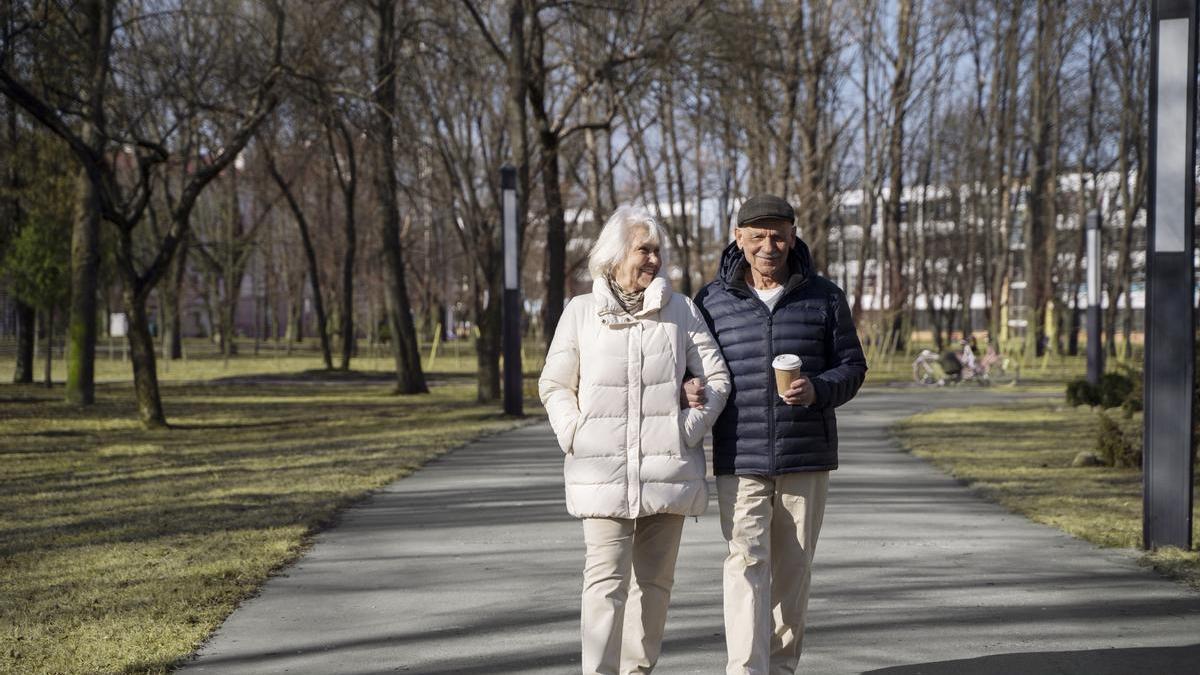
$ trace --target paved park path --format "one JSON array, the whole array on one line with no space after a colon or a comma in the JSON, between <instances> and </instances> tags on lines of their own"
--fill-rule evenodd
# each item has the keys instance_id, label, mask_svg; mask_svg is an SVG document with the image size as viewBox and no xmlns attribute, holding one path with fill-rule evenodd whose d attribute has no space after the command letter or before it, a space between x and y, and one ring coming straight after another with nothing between
<instances>
[{"instance_id":1,"label":"paved park path","mask_svg":"<svg viewBox=\"0 0 1200 675\"><path fill-rule=\"evenodd\" d=\"M987 401L995 393L968 389L919 391L869 389L840 411L841 469L833 474L829 504L816 558L809 628L800 671L815 674L864 673L898 675L1194 674L1200 671L1200 595L1138 567L1127 553L1102 550L989 504L931 465L901 452L886 434L891 423L925 408ZM547 426L542 424L475 442L426 466L347 512L338 526L320 535L310 552L231 616L183 673L429 674L577 673L578 615L583 548L580 524L564 512L559 451ZM664 651L656 673L723 673L720 573L723 551L714 502L706 516L686 522Z\"/></svg>"}]
</instances>

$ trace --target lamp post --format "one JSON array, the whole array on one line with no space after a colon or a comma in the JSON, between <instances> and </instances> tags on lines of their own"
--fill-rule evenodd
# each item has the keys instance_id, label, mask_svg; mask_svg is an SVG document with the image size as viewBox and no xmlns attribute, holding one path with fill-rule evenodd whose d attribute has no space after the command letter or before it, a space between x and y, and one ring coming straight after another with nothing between
<instances>
[{"instance_id":1,"label":"lamp post","mask_svg":"<svg viewBox=\"0 0 1200 675\"><path fill-rule=\"evenodd\" d=\"M521 305L519 283L516 172L515 168L506 164L501 169L503 223L504 287L502 311L502 346L504 359L503 376L503 406L506 415L523 416L523 386L521 352Z\"/></svg>"},{"instance_id":2,"label":"lamp post","mask_svg":"<svg viewBox=\"0 0 1200 675\"><path fill-rule=\"evenodd\" d=\"M1150 45L1150 106L1149 177L1147 207L1147 272L1144 455L1143 465L1144 499L1143 546L1149 549L1165 546L1191 547L1193 380L1194 357L1193 264L1194 197L1194 108L1196 65L1196 0L1155 0L1152 10Z\"/></svg>"},{"instance_id":3,"label":"lamp post","mask_svg":"<svg viewBox=\"0 0 1200 675\"><path fill-rule=\"evenodd\" d=\"M1087 280L1087 379L1093 386L1097 386L1104 371L1104 353L1101 347L1101 294L1100 215L1098 211L1092 209L1087 216L1086 236L1088 273Z\"/></svg>"}]
</instances>

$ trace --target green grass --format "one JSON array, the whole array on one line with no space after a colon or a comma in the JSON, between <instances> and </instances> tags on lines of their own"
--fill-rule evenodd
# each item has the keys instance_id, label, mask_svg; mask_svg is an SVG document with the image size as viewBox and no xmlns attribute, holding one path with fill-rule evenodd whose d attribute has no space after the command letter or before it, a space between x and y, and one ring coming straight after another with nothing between
<instances>
[{"instance_id":1,"label":"green grass","mask_svg":"<svg viewBox=\"0 0 1200 675\"><path fill-rule=\"evenodd\" d=\"M162 392L171 430L145 431L138 424L129 384L101 384L95 407L80 409L61 402L62 389L0 384L0 673L161 673L192 652L244 598L253 593L271 572L297 557L310 537L347 505L414 470L434 455L474 438L521 424L499 415L499 404L475 405L475 386L470 375L434 374L443 383L426 397L390 396L391 382L383 372L358 379L287 371L315 366L311 357L301 360L241 357L226 368L210 358L174 364ZM252 372L268 376L225 383L200 381L212 376L244 376Z\"/></svg>"},{"instance_id":2,"label":"green grass","mask_svg":"<svg viewBox=\"0 0 1200 675\"><path fill-rule=\"evenodd\" d=\"M158 378L164 382L181 382L212 379L232 375L264 374L284 374L323 367L316 340L310 339L294 346L290 355L283 343L263 342L256 356L253 352L253 340L242 338L237 343L240 354L232 357L226 362L217 351L217 346L207 339L186 339L184 346L185 359L173 361L158 358ZM477 366L473 340L461 340L440 343L435 353L428 342L420 345L422 367L433 377L450 374L475 374ZM95 365L97 383L132 382L132 372L123 340L102 338L98 344ZM351 366L355 371L386 373L395 371L395 361L385 344L374 349L362 344L359 355L352 359ZM527 376L537 376L543 364L543 343L527 337L523 342L522 369ZM0 348L9 355L0 357L0 382L12 381L14 340L0 341ZM51 377L54 382L64 382L66 375L66 361L62 358L61 343L56 345L52 362ZM39 353L34 364L34 380L41 383L44 370L44 353ZM341 362L335 344L334 364Z\"/></svg>"},{"instance_id":3,"label":"green grass","mask_svg":"<svg viewBox=\"0 0 1200 675\"><path fill-rule=\"evenodd\" d=\"M904 447L979 490L985 496L1037 522L1047 524L1103 547L1139 548L1142 535L1142 475L1140 470L1103 467L1071 468L1071 461L1078 452L1095 450L1096 413L1086 407L1072 408L1044 400L1020 403L941 410L915 416L898 424L895 430ZM1166 549L1143 555L1142 562L1200 589L1200 552ZM1194 506L1194 540L1200 543L1200 505Z\"/></svg>"}]
</instances>

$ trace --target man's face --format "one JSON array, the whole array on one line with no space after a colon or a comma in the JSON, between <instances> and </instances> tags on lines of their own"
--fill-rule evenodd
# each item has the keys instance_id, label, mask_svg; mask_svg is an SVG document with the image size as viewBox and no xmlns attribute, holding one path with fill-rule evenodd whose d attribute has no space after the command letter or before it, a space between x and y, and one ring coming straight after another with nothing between
<instances>
[{"instance_id":1,"label":"man's face","mask_svg":"<svg viewBox=\"0 0 1200 675\"><path fill-rule=\"evenodd\" d=\"M795 232L792 223L782 220L761 220L735 228L735 240L753 270L763 276L767 276L781 282L785 279L788 273L787 261L788 255L795 243Z\"/></svg>"}]
</instances>

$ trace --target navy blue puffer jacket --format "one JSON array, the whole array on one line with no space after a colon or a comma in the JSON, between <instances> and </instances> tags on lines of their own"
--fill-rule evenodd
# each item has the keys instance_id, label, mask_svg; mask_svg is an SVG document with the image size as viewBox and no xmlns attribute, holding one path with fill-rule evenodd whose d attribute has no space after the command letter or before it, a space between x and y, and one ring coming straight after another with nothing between
<instances>
[{"instance_id":1,"label":"navy blue puffer jacket","mask_svg":"<svg viewBox=\"0 0 1200 675\"><path fill-rule=\"evenodd\" d=\"M723 251L718 278L704 287L695 300L716 340L733 377L732 389L725 408L714 426L714 474L765 475L836 469L838 464L835 408L854 397L864 380L867 366L843 291L833 282L814 273L808 247L798 238L788 260L791 274L783 293L771 312L744 280L748 264L735 242ZM771 363L776 354L795 353L803 360L802 371L813 382L816 399L812 406L789 406L777 395Z\"/></svg>"}]
</instances>

